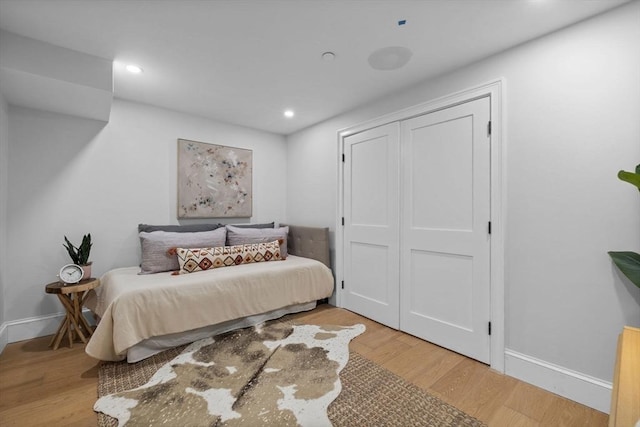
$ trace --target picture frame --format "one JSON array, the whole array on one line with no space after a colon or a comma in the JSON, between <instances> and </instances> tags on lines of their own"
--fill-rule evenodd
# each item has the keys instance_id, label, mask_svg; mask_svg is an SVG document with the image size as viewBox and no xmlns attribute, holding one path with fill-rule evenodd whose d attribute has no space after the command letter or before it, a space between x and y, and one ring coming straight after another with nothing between
<instances>
[{"instance_id":1,"label":"picture frame","mask_svg":"<svg viewBox=\"0 0 640 427\"><path fill-rule=\"evenodd\" d=\"M252 150L183 139L178 139L177 196L177 218L220 218L231 217L244 218L252 216Z\"/></svg>"}]
</instances>

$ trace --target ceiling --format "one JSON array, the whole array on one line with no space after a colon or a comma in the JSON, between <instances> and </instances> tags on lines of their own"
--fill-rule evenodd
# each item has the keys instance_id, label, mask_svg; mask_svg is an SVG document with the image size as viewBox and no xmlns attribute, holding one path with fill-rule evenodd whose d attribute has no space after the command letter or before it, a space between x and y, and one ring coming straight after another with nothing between
<instances>
[{"instance_id":1,"label":"ceiling","mask_svg":"<svg viewBox=\"0 0 640 427\"><path fill-rule=\"evenodd\" d=\"M629 0L263 0L0 0L0 29L114 61L114 95L118 97L286 135L427 79L447 72L620 5ZM395 70L373 70L367 59L374 50L390 46L406 47L414 53L406 66ZM141 75L125 72L123 64L136 63L145 70ZM336 53L333 61L322 60L325 51ZM285 108L296 112L293 118L283 117Z\"/></svg>"}]
</instances>

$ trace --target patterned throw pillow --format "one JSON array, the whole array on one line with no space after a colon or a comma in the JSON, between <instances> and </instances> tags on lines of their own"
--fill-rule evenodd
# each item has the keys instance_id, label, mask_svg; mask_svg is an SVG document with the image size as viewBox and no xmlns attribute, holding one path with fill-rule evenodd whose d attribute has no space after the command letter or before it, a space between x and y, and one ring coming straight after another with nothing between
<instances>
[{"instance_id":1,"label":"patterned throw pillow","mask_svg":"<svg viewBox=\"0 0 640 427\"><path fill-rule=\"evenodd\" d=\"M270 242L207 248L198 248L194 249L182 248L176 248L168 251L177 255L178 262L180 267L178 271L171 274L184 274L224 267L248 263L272 261L282 260L279 240Z\"/></svg>"}]
</instances>

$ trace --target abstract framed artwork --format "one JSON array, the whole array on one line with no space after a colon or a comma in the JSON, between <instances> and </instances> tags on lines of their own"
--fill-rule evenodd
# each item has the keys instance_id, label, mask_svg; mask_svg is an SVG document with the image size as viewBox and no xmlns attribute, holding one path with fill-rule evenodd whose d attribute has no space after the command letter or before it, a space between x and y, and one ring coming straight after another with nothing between
<instances>
[{"instance_id":1,"label":"abstract framed artwork","mask_svg":"<svg viewBox=\"0 0 640 427\"><path fill-rule=\"evenodd\" d=\"M178 202L178 218L252 217L252 150L237 148L182 139L178 139L178 175L177 180Z\"/></svg>"}]
</instances>

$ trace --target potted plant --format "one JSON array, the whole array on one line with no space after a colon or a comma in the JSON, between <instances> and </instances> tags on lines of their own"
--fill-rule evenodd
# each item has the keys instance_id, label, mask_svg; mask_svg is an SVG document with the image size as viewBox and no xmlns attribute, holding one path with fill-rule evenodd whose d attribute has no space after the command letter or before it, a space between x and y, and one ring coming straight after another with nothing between
<instances>
[{"instance_id":1,"label":"potted plant","mask_svg":"<svg viewBox=\"0 0 640 427\"><path fill-rule=\"evenodd\" d=\"M91 266L92 262L89 261L89 257L92 245L90 233L83 236L81 244L77 247L70 242L66 236L64 236L65 244L63 244L72 260L74 264L81 266L84 272L83 278L87 278L91 277Z\"/></svg>"},{"instance_id":2,"label":"potted plant","mask_svg":"<svg viewBox=\"0 0 640 427\"><path fill-rule=\"evenodd\" d=\"M610 251L609 254L616 265L625 276L633 283L640 288L640 254L634 252L626 251L618 252ZM636 166L635 173L622 170L618 172L618 178L635 186L636 186L640 192L640 164Z\"/></svg>"}]
</instances>

